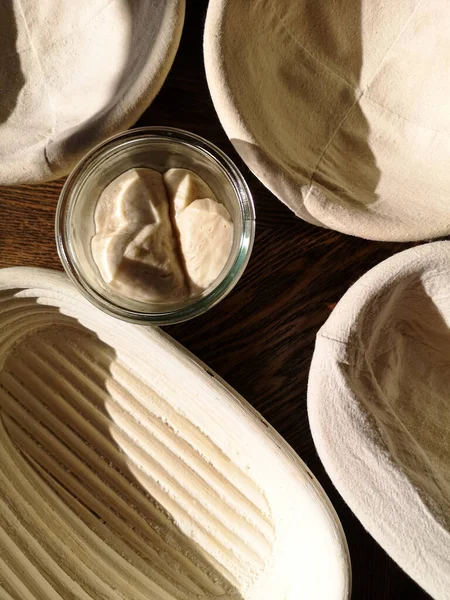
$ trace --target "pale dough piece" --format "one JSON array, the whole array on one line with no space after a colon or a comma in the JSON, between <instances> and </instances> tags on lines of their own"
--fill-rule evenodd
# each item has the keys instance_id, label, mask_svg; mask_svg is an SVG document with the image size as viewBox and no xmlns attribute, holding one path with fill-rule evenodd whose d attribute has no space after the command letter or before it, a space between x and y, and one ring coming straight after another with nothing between
<instances>
[{"instance_id":1,"label":"pale dough piece","mask_svg":"<svg viewBox=\"0 0 450 600\"><path fill-rule=\"evenodd\" d=\"M122 174L105 188L98 201L94 216L96 233L92 240L92 255L104 281L123 296L146 302L180 300L188 295L187 285L191 295L199 294L210 286L220 274L229 256L233 238L233 224L227 209L215 200L212 190L199 176L190 170L177 168L171 169L163 175L152 169L141 168L130 170Z\"/></svg>"},{"instance_id":2,"label":"pale dough piece","mask_svg":"<svg viewBox=\"0 0 450 600\"><path fill-rule=\"evenodd\" d=\"M211 189L204 180L200 178L197 174L190 170L181 168L172 168L164 173L163 177L166 188L174 210L175 215L182 211L194 201L194 200L207 198L216 199Z\"/></svg>"},{"instance_id":3,"label":"pale dough piece","mask_svg":"<svg viewBox=\"0 0 450 600\"><path fill-rule=\"evenodd\" d=\"M227 209L221 204L217 202L211 189L202 178L188 169L174 168L167 171L163 177L172 207L174 219L174 226L177 231L185 270L187 276L191 294L200 293L212 284L221 272L227 261L231 248L233 236L233 224Z\"/></svg>"},{"instance_id":4,"label":"pale dough piece","mask_svg":"<svg viewBox=\"0 0 450 600\"><path fill-rule=\"evenodd\" d=\"M153 169L141 168L128 170L106 187L98 202L94 216L96 231L91 247L94 260L105 282L124 296L137 300L150 302L155 301L179 300L188 294L183 272L177 252L176 242L169 213L169 205L162 175Z\"/></svg>"},{"instance_id":5,"label":"pale dough piece","mask_svg":"<svg viewBox=\"0 0 450 600\"><path fill-rule=\"evenodd\" d=\"M177 254L175 239L172 232L170 221L168 221L168 227L166 222L162 222L145 226L128 245L117 269L115 276L110 285L119 292L134 299L145 302L175 300L179 300L187 296L188 292L183 273Z\"/></svg>"},{"instance_id":6,"label":"pale dough piece","mask_svg":"<svg viewBox=\"0 0 450 600\"><path fill-rule=\"evenodd\" d=\"M133 229L158 220L158 213L164 209L162 205L167 205L167 196L161 174L155 170L144 168L128 170L112 181L103 191L97 203L94 216L96 232L111 233L117 233L118 229L125 227Z\"/></svg>"},{"instance_id":7,"label":"pale dough piece","mask_svg":"<svg viewBox=\"0 0 450 600\"><path fill-rule=\"evenodd\" d=\"M230 254L233 238L233 223L227 209L221 204L209 198L195 200L191 203L175 217L179 232L181 249L184 260L184 264L190 288L192 294L200 292L209 287L219 275L224 267Z\"/></svg>"},{"instance_id":8,"label":"pale dough piece","mask_svg":"<svg viewBox=\"0 0 450 600\"><path fill-rule=\"evenodd\" d=\"M91 247L92 255L104 281L108 284L114 279L127 247L133 238L133 232L126 230L124 233L98 233L92 238Z\"/></svg>"}]
</instances>

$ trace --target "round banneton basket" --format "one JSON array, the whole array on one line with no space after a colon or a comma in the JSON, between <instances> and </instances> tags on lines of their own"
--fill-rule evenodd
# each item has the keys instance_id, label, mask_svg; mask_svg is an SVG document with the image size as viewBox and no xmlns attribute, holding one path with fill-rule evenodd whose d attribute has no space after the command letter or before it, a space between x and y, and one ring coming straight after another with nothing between
<instances>
[{"instance_id":1,"label":"round banneton basket","mask_svg":"<svg viewBox=\"0 0 450 600\"><path fill-rule=\"evenodd\" d=\"M309 378L308 409L312 433L318 452L335 486L365 527L398 564L434 598L444 600L450 597L450 242L437 242L404 251L390 258L367 273L346 293L318 334Z\"/></svg>"},{"instance_id":2,"label":"round banneton basket","mask_svg":"<svg viewBox=\"0 0 450 600\"><path fill-rule=\"evenodd\" d=\"M256 3L237 0L211 0L208 9L204 44L207 79L216 110L223 126L241 157L268 188L300 217L311 223L369 239L388 240L419 240L450 234L450 210L448 200L450 192L450 127L448 62L450 53L449 21L450 5L445 2L421 2L417 0L358 0L315 2L308 0L262 0Z\"/></svg>"},{"instance_id":3,"label":"round banneton basket","mask_svg":"<svg viewBox=\"0 0 450 600\"><path fill-rule=\"evenodd\" d=\"M171 67L180 39L184 20L185 0L78 0L74 3L63 0L14 0L0 4L0 87L2 94L0 109L0 185L41 182L65 175L86 152L108 137L126 129L135 123L157 94Z\"/></svg>"},{"instance_id":4,"label":"round banneton basket","mask_svg":"<svg viewBox=\"0 0 450 600\"><path fill-rule=\"evenodd\" d=\"M349 600L351 573L347 546L339 520L318 482L295 453L256 411L212 372L158 329L126 324L103 313L84 300L62 274L38 269L17 268L0 270L0 588L3 598L66 598L68 589L73 599L106 598L113 600L193 600L199 598L241 600Z\"/></svg>"}]
</instances>

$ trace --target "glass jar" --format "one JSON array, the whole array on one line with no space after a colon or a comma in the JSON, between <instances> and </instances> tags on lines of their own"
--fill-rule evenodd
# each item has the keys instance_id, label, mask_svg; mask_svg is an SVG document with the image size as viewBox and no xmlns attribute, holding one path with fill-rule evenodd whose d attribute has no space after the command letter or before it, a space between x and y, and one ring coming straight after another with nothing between
<instances>
[{"instance_id":1,"label":"glass jar","mask_svg":"<svg viewBox=\"0 0 450 600\"><path fill-rule=\"evenodd\" d=\"M82 159L67 179L59 199L56 217L56 240L58 253L66 273L86 298L106 313L130 322L161 325L181 322L204 313L225 297L238 282L248 262L253 245L255 230L255 213L251 194L243 177L235 165L221 150L201 137L185 131L173 128L146 127L131 130L111 138L95 148ZM142 167L154 169L163 172L174 167L188 169L198 174L211 188L217 200L227 208L234 225L233 243L228 260L220 275L201 295L191 297L175 302L153 303L142 302L123 297L112 290L102 278L91 254L91 240L95 233L94 212L99 196L110 182L129 169Z\"/></svg>"}]
</instances>

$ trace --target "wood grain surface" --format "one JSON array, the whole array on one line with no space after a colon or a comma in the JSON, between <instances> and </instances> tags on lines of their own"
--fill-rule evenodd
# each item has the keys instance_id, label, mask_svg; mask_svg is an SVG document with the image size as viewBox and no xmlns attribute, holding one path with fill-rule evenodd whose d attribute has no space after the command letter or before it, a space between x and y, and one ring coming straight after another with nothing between
<instances>
[{"instance_id":1,"label":"wood grain surface","mask_svg":"<svg viewBox=\"0 0 450 600\"><path fill-rule=\"evenodd\" d=\"M188 0L185 28L176 61L162 90L137 125L175 126L192 131L212 141L231 156L247 179L255 200L257 215L257 233L253 254L248 267L238 286L225 300L205 315L193 321L167 328L168 332L222 376L252 404L280 432L318 477L337 510L347 535L353 567L353 599L358 600L408 599L415 600L430 598L401 571L363 528L337 493L327 476L316 453L308 425L306 406L307 377L317 331L327 318L334 305L353 282L369 269L392 254L407 248L407 244L370 242L312 226L298 219L253 177L234 151L219 123L210 98L203 67L202 34L207 0ZM54 221L56 204L63 180L40 185L0 188L0 267L23 265L61 269L54 241Z\"/></svg>"}]
</instances>

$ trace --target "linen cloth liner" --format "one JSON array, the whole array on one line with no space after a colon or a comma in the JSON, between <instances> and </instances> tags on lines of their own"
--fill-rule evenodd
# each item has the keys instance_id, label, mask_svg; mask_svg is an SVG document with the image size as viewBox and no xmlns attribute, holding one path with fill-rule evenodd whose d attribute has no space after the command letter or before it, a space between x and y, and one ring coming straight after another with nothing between
<instances>
[{"instance_id":1,"label":"linen cloth liner","mask_svg":"<svg viewBox=\"0 0 450 600\"><path fill-rule=\"evenodd\" d=\"M84 154L102 140L131 126L139 117L157 94L172 64L181 35L185 4L184 0L157 0L149 3L144 0L79 0L75 2L62 0L9 0L0 3L0 185L45 181L65 175Z\"/></svg>"},{"instance_id":2,"label":"linen cloth liner","mask_svg":"<svg viewBox=\"0 0 450 600\"><path fill-rule=\"evenodd\" d=\"M407 250L388 259L364 275L344 296L318 334L309 377L308 394L308 412L313 437L320 457L335 486L364 526L399 565L429 593L438 600L450 600L450 242L437 242Z\"/></svg>"},{"instance_id":3,"label":"linen cloth liner","mask_svg":"<svg viewBox=\"0 0 450 600\"><path fill-rule=\"evenodd\" d=\"M285 0L210 0L205 30L204 49L207 78L214 104L222 124L243 160L270 190L299 216L312 223L369 239L390 240L411 240L442 236L450 232L450 4L449 0L329 0L325 2Z\"/></svg>"}]
</instances>

